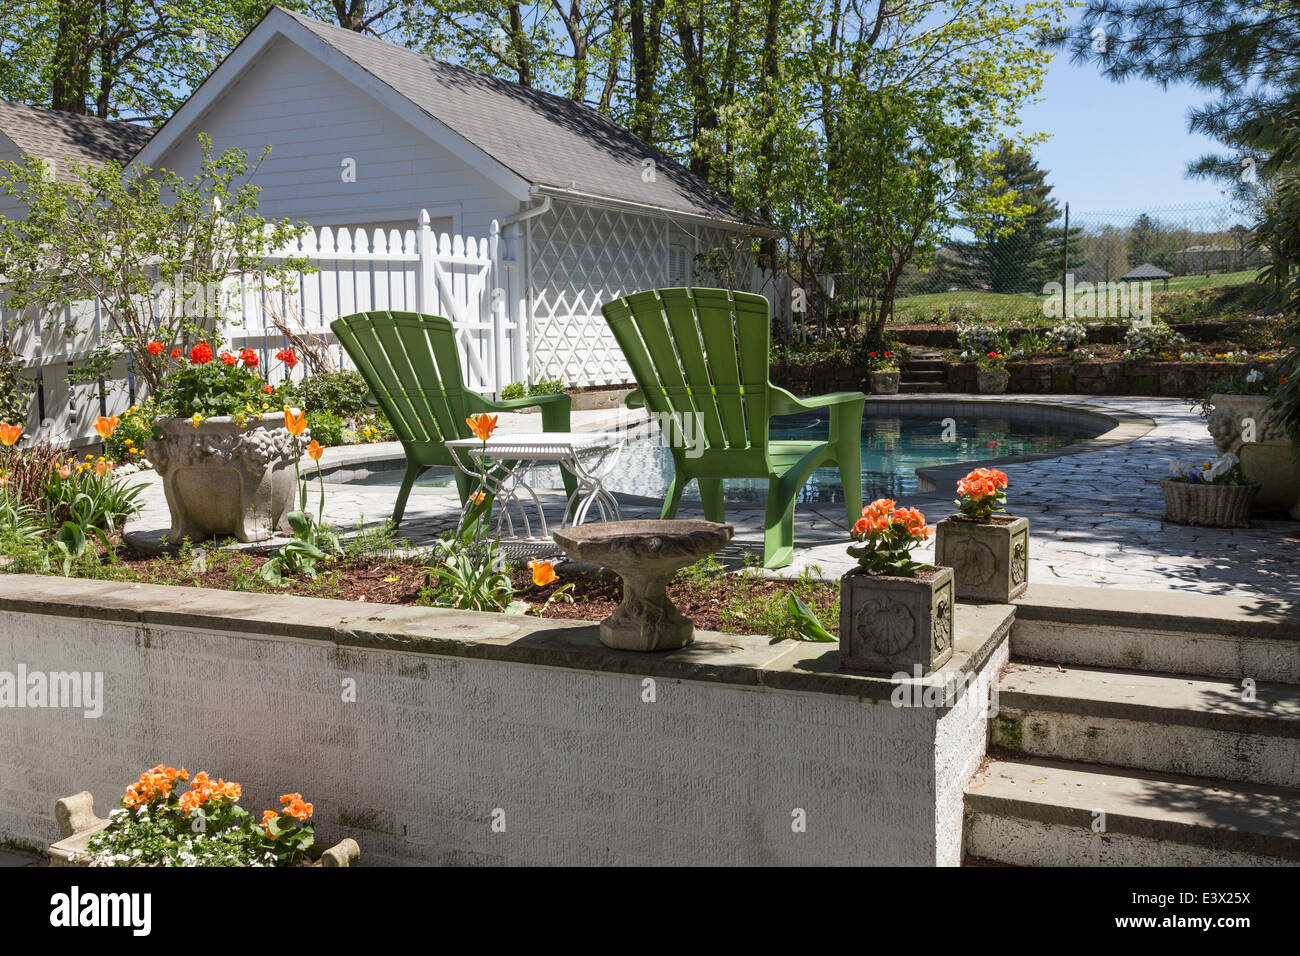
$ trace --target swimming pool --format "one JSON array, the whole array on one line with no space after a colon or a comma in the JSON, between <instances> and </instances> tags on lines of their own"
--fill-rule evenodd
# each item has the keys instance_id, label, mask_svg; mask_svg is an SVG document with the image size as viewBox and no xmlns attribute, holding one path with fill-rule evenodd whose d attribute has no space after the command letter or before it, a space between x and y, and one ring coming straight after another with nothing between
<instances>
[{"instance_id":1,"label":"swimming pool","mask_svg":"<svg viewBox=\"0 0 1300 956\"><path fill-rule=\"evenodd\" d=\"M870 410L863 422L861 438L863 492L865 501L879 496L901 498L918 491L917 468L1046 452L1098 435L1106 426L1079 421L1046 421L1002 413L932 414L880 414ZM674 469L669 450L656 442L654 432L649 425L629 436L629 442L606 485L617 493L663 499ZM773 440L826 439L829 420L822 414L806 413L773 419L770 434ZM800 491L799 503L823 503L843 501L843 488L835 468L816 469ZM766 499L767 482L758 478L724 481L724 501L759 504ZM529 481L536 488L557 488L561 485L558 467L535 467ZM424 487L449 487L453 482L450 468L433 468L417 484ZM371 485L399 485L401 470L377 472L354 483ZM698 489L693 482L684 492L683 499L698 500Z\"/></svg>"}]
</instances>

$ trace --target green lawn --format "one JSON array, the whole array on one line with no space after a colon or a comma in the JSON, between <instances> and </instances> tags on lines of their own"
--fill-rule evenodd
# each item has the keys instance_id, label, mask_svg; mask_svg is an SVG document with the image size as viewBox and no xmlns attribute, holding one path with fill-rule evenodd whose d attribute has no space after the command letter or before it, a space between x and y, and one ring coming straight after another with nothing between
<instances>
[{"instance_id":1,"label":"green lawn","mask_svg":"<svg viewBox=\"0 0 1300 956\"><path fill-rule=\"evenodd\" d=\"M897 299L895 303L895 321L904 324L931 320L939 309L946 311L953 306L968 304L978 308L980 322L994 322L1007 320L1044 321L1042 307L1043 295L1033 293L1016 293L1008 294L973 291L953 291L911 296ZM1255 279L1257 269L1237 272L1206 275L1189 275L1170 278L1167 291L1172 293L1206 288L1249 284ZM1166 291L1162 281L1154 281L1152 291L1157 295Z\"/></svg>"}]
</instances>

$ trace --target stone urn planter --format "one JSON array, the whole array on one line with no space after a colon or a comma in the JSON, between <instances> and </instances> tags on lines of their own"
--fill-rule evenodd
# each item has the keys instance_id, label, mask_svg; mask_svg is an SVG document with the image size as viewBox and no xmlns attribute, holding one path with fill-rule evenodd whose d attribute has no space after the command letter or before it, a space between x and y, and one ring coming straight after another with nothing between
<instances>
[{"instance_id":1,"label":"stone urn planter","mask_svg":"<svg viewBox=\"0 0 1300 956\"><path fill-rule=\"evenodd\" d=\"M735 531L730 525L700 520L639 520L580 525L554 532L553 539L572 559L611 568L621 576L624 586L622 604L600 624L600 643L612 648L637 651L669 650L684 647L693 641L694 626L668 598L665 588L677 571L718 550L730 541Z\"/></svg>"},{"instance_id":2,"label":"stone urn planter","mask_svg":"<svg viewBox=\"0 0 1300 956\"><path fill-rule=\"evenodd\" d=\"M853 568L841 578L840 637L840 665L842 670L869 672L911 672L919 665L923 673L939 668L952 656L954 629L954 578L952 568L938 567L918 572L917 578L871 574L861 568Z\"/></svg>"},{"instance_id":3,"label":"stone urn planter","mask_svg":"<svg viewBox=\"0 0 1300 956\"><path fill-rule=\"evenodd\" d=\"M190 419L160 418L156 421L164 436L146 443L145 453L162 479L172 521L167 537L171 544L215 537L232 537L241 542L265 541L278 530L288 530L283 515L293 507L295 491L295 440L283 426L282 412L246 420L243 428L231 417L215 417L200 422L196 427Z\"/></svg>"},{"instance_id":4,"label":"stone urn planter","mask_svg":"<svg viewBox=\"0 0 1300 956\"><path fill-rule=\"evenodd\" d=\"M901 372L897 370L869 372L869 380L871 394L898 394Z\"/></svg>"},{"instance_id":5,"label":"stone urn planter","mask_svg":"<svg viewBox=\"0 0 1300 956\"><path fill-rule=\"evenodd\" d=\"M1300 463L1290 439L1271 415L1268 396L1215 394L1209 399L1213 408L1206 422L1219 454L1232 453L1239 458L1242 471L1246 478L1260 486L1254 502L1254 511L1282 513L1300 521Z\"/></svg>"},{"instance_id":6,"label":"stone urn planter","mask_svg":"<svg viewBox=\"0 0 1300 956\"><path fill-rule=\"evenodd\" d=\"M976 381L978 394L1001 394L1006 392L1010 376L1007 371L996 369L977 370Z\"/></svg>"},{"instance_id":7,"label":"stone urn planter","mask_svg":"<svg viewBox=\"0 0 1300 956\"><path fill-rule=\"evenodd\" d=\"M1166 505L1166 520L1180 524L1216 527L1249 527L1253 502L1261 487L1259 483L1240 485L1218 485L1162 479L1161 485Z\"/></svg>"},{"instance_id":8,"label":"stone urn planter","mask_svg":"<svg viewBox=\"0 0 1300 956\"><path fill-rule=\"evenodd\" d=\"M108 827L111 821L94 815L93 808L93 796L88 790L56 801L55 816L61 839L47 848L51 867L88 867L87 850L91 838ZM350 837L316 855L309 848L308 855L315 857L312 867L354 867L359 865L360 848Z\"/></svg>"},{"instance_id":9,"label":"stone urn planter","mask_svg":"<svg viewBox=\"0 0 1300 956\"><path fill-rule=\"evenodd\" d=\"M988 525L960 515L954 515L936 523L935 564L953 569L956 599L977 602L1007 604L1026 592L1028 578L1028 518L996 514Z\"/></svg>"}]
</instances>

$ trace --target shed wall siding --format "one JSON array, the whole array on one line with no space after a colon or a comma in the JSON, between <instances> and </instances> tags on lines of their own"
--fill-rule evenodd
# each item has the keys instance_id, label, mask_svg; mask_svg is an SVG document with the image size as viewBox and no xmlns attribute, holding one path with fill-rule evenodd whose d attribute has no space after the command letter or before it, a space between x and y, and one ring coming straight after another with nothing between
<instances>
[{"instance_id":1,"label":"shed wall siding","mask_svg":"<svg viewBox=\"0 0 1300 956\"><path fill-rule=\"evenodd\" d=\"M420 209L428 208L432 217L455 216L455 232L486 237L491 219L503 219L519 210L518 201L303 50L283 39L273 44L180 139L156 164L191 176L199 166L198 132L209 132L217 149L238 145L256 157L269 144L273 151L263 162L255 180L262 188L259 211L269 218L303 219L315 226L369 223L409 218L412 227ZM344 160L355 160L356 182L343 181Z\"/></svg>"}]
</instances>

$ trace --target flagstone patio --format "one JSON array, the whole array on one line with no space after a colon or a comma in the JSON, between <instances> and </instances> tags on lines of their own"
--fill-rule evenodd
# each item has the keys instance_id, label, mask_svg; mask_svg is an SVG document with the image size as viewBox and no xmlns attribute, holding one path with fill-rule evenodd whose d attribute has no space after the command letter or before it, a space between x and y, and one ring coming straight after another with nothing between
<instances>
[{"instance_id":1,"label":"flagstone patio","mask_svg":"<svg viewBox=\"0 0 1300 956\"><path fill-rule=\"evenodd\" d=\"M1260 521L1248 529L1220 529L1179 526L1163 522L1164 505L1159 483L1171 457L1193 462L1214 458L1214 448L1202 419L1181 399L1013 395L980 397L980 401L1040 401L1089 406L1148 417L1155 426L1134 440L1097 451L1001 465L1010 478L1009 510L1031 520L1031 581L1080 586L1300 597L1300 522ZM852 564L844 550L847 536L845 514L835 505L800 505L796 510L796 561L775 574L792 577L813 566L825 577L836 577ZM335 481L327 484L326 520L350 531L378 526L391 511L395 488ZM460 510L453 488L415 488L399 536L413 547L425 547L455 524ZM762 508L729 504L727 518L736 528L736 539L721 556L731 563L761 559ZM396 443L329 450L321 463L350 478L361 474L376 461L402 454ZM168 524L167 508L156 476L146 472L145 510L127 529L135 540L158 541ZM903 503L919 507L933 521L953 511L951 481L945 481L937 491L909 496ZM604 430L638 418L625 411L574 412L574 430ZM658 517L659 500L620 496L624 518ZM537 431L536 415L502 415L497 433ZM560 492L541 492L549 521L558 521L564 501ZM683 501L681 517L702 517L698 502ZM970 396L926 395L935 402L957 401ZM933 556L928 548L918 553L922 561Z\"/></svg>"}]
</instances>

